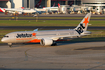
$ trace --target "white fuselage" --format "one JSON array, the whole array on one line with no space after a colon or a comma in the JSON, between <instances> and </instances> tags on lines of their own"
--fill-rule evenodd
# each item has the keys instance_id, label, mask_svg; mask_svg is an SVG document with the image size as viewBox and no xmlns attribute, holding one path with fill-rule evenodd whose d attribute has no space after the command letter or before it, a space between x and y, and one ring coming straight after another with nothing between
<instances>
[{"instance_id":1,"label":"white fuselage","mask_svg":"<svg viewBox=\"0 0 105 70\"><path fill-rule=\"evenodd\" d=\"M47 11L53 12L57 11L56 12L58 11L58 7L44 7L46 8L42 8L45 9Z\"/></svg>"},{"instance_id":2,"label":"white fuselage","mask_svg":"<svg viewBox=\"0 0 105 70\"><path fill-rule=\"evenodd\" d=\"M52 38L50 37L54 38L52 37L58 37L56 36L60 37L58 36L63 37L68 37L72 38L76 36L78 37L80 35L76 32L78 31L72 30L68 30L70 29L66 30L55 30L41 31L26 31L22 32L24 31L20 32L13 32L6 35L4 35L9 37L3 37L1 41L7 43L28 43L29 41L29 43L34 41L35 43L37 42L41 42L39 41L43 38ZM58 40L57 38L56 40ZM36 35L33 35L34 34ZM35 41L35 40L36 40L37 41Z\"/></svg>"},{"instance_id":3,"label":"white fuselage","mask_svg":"<svg viewBox=\"0 0 105 70\"><path fill-rule=\"evenodd\" d=\"M37 11L33 9L23 9L22 12L25 13L35 13Z\"/></svg>"}]
</instances>

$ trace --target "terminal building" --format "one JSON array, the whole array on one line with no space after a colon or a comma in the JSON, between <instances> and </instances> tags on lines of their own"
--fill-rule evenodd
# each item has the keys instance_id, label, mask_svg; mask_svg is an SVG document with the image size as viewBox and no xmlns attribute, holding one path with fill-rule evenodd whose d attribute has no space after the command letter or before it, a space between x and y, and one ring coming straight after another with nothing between
<instances>
[{"instance_id":1,"label":"terminal building","mask_svg":"<svg viewBox=\"0 0 105 70\"><path fill-rule=\"evenodd\" d=\"M82 4L86 6L90 6L94 7L99 6L105 7L105 0L42 0L40 8L41 7L52 7L54 3L56 7L57 5L58 7L58 3L60 3L62 5L70 5L73 1L73 4L77 5L81 5ZM35 6L40 0L0 0L0 7L7 8L17 8L21 7L30 8L34 8Z\"/></svg>"},{"instance_id":2,"label":"terminal building","mask_svg":"<svg viewBox=\"0 0 105 70\"><path fill-rule=\"evenodd\" d=\"M5 8L17 8L21 7L30 8L34 8L35 6L40 0L0 0L0 7ZM60 3L62 5L68 5L72 2L74 3L72 4L80 5L81 4L81 0L42 0L40 8L41 7L52 7L54 3L56 7L57 5L58 7L58 3Z\"/></svg>"},{"instance_id":3,"label":"terminal building","mask_svg":"<svg viewBox=\"0 0 105 70\"><path fill-rule=\"evenodd\" d=\"M92 7L93 8L95 13L100 14L105 14L105 0L81 0L82 3L80 4L83 4L85 6Z\"/></svg>"},{"instance_id":4,"label":"terminal building","mask_svg":"<svg viewBox=\"0 0 105 70\"><path fill-rule=\"evenodd\" d=\"M81 0L82 4L84 4L86 6L94 6L92 7L100 6L105 7L105 0Z\"/></svg>"}]
</instances>

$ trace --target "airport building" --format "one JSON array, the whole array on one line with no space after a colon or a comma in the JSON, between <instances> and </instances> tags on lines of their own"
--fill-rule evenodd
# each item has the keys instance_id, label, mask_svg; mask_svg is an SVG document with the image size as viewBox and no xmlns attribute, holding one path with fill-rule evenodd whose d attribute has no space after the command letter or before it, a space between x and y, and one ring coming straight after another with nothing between
<instances>
[{"instance_id":1,"label":"airport building","mask_svg":"<svg viewBox=\"0 0 105 70\"><path fill-rule=\"evenodd\" d=\"M98 6L105 7L105 0L81 0L82 4L83 4L86 6L98 7L96 6L100 7Z\"/></svg>"},{"instance_id":2,"label":"airport building","mask_svg":"<svg viewBox=\"0 0 105 70\"><path fill-rule=\"evenodd\" d=\"M80 3L86 6L91 7L93 8L95 13L98 14L105 14L105 0L81 0L82 3Z\"/></svg>"},{"instance_id":3,"label":"airport building","mask_svg":"<svg viewBox=\"0 0 105 70\"><path fill-rule=\"evenodd\" d=\"M5 8L17 8L21 7L30 8L34 8L35 6L40 0L0 0L0 7ZM41 7L50 7L54 5L55 3L55 7L56 5L57 7L59 2L61 5L68 5L73 4L80 5L81 4L81 0L42 0L40 8Z\"/></svg>"},{"instance_id":4,"label":"airport building","mask_svg":"<svg viewBox=\"0 0 105 70\"><path fill-rule=\"evenodd\" d=\"M7 8L8 7L9 8L11 4L9 0L0 0L0 7ZM10 4L10 5L9 6L9 4Z\"/></svg>"},{"instance_id":5,"label":"airport building","mask_svg":"<svg viewBox=\"0 0 105 70\"><path fill-rule=\"evenodd\" d=\"M56 7L57 5L58 7L58 3L60 3L62 5L71 5L69 4L81 5L82 4L86 6L90 6L94 7L99 6L105 7L105 0L42 0L40 8L41 7L49 7L53 6L54 3ZM34 8L35 6L40 0L0 0L0 7L7 8L17 8L21 7L30 8Z\"/></svg>"}]
</instances>

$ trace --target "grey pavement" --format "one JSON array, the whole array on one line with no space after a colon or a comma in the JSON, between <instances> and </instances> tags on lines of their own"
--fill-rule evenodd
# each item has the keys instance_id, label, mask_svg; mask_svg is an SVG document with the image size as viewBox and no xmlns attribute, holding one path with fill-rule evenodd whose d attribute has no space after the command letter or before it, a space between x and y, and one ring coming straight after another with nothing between
<instances>
[{"instance_id":1,"label":"grey pavement","mask_svg":"<svg viewBox=\"0 0 105 70\"><path fill-rule=\"evenodd\" d=\"M10 48L6 45L2 46L0 46L0 69L3 70L7 69L14 70L105 70L105 42L92 42L76 43L67 43L65 42L64 44L60 43L58 43L58 46L42 46L39 44L31 44L23 45L14 45L12 46L14 47ZM102 49L99 49L100 48Z\"/></svg>"}]
</instances>

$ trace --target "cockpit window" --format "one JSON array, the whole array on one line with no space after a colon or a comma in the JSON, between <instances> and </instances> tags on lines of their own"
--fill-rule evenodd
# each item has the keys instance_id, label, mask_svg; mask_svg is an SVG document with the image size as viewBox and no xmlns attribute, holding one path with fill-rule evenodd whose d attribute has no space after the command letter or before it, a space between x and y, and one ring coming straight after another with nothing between
<instances>
[{"instance_id":1,"label":"cockpit window","mask_svg":"<svg viewBox=\"0 0 105 70\"><path fill-rule=\"evenodd\" d=\"M6 37L10 37L8 36L3 36Z\"/></svg>"}]
</instances>

